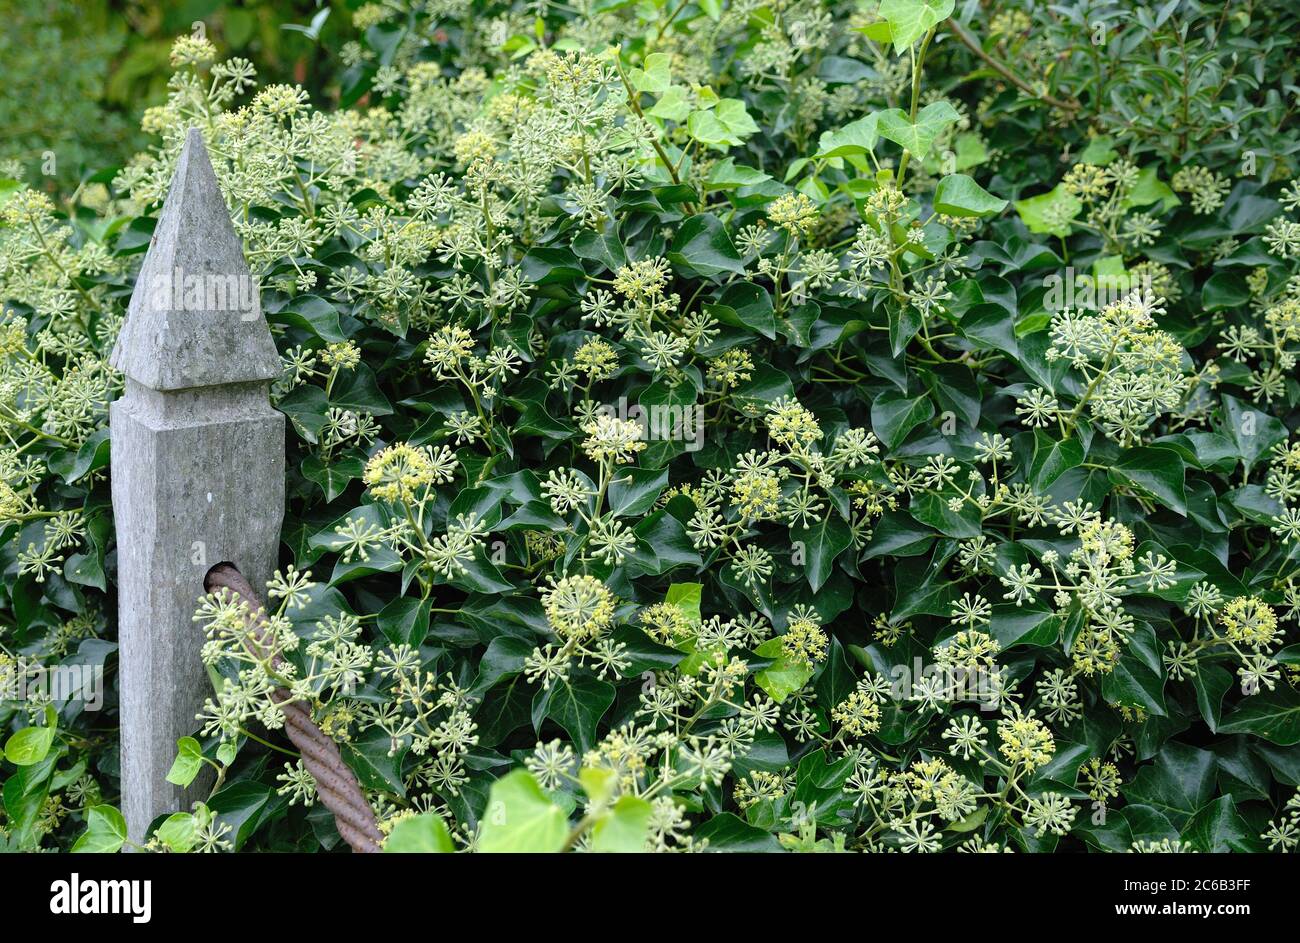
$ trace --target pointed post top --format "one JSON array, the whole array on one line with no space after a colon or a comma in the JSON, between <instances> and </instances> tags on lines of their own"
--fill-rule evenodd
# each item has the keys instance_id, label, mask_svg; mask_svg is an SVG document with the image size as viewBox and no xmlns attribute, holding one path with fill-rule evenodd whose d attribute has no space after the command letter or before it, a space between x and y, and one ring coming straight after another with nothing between
<instances>
[{"instance_id":1,"label":"pointed post top","mask_svg":"<svg viewBox=\"0 0 1300 943\"><path fill-rule=\"evenodd\" d=\"M192 127L188 131L157 225L130 300L127 319L113 351L111 364L131 379L150 389L164 391L275 379L281 363L261 310L259 290L244 259L241 240L235 231L199 130Z\"/></svg>"}]
</instances>

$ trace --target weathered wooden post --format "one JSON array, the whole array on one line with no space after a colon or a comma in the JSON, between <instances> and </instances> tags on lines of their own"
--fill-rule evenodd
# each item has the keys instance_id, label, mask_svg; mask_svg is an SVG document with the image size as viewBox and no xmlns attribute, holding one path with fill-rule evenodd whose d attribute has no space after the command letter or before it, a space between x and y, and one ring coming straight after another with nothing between
<instances>
[{"instance_id":1,"label":"weathered wooden post","mask_svg":"<svg viewBox=\"0 0 1300 943\"><path fill-rule=\"evenodd\" d=\"M232 562L258 587L275 567L284 500L284 417L270 406L268 386L279 370L279 360L253 282L198 129L189 131L111 361L125 376L125 395L110 406L112 495L118 544L122 794L130 839L140 841L154 818L164 811L187 810L201 782L186 790L165 782L179 739L196 728L195 715L212 689L200 658L203 637L192 617L208 568L221 561Z\"/></svg>"}]
</instances>

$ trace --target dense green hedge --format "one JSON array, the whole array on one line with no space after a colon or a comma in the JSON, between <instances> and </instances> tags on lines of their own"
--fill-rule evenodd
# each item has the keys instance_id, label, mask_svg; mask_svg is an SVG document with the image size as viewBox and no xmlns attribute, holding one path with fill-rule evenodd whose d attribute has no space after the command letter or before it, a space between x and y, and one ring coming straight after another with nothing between
<instances>
[{"instance_id":1,"label":"dense green hedge","mask_svg":"<svg viewBox=\"0 0 1300 943\"><path fill-rule=\"evenodd\" d=\"M548 7L446 1L355 5L333 51L339 108L317 112L301 88L258 84L251 66L190 35L175 43L169 102L143 116L154 142L68 218L37 190L0 182L0 418L2 634L9 655L107 664L112 678L113 550L104 411L121 381L105 363L186 127L203 130L285 362L272 396L292 424L282 572L269 588L275 637L290 669L249 653L229 599L200 603L216 690L172 771L179 782L215 765L219 784L207 802L169 817L150 844L171 849L336 849L340 838L285 743L270 688L289 686L340 741L396 850L1291 850L1300 841L1297 538L1300 302L1294 12L1287 4L997 4L995 14L941 0L626 3ZM120 848L112 691L105 711L23 699L7 706L4 841L15 847Z\"/></svg>"}]
</instances>

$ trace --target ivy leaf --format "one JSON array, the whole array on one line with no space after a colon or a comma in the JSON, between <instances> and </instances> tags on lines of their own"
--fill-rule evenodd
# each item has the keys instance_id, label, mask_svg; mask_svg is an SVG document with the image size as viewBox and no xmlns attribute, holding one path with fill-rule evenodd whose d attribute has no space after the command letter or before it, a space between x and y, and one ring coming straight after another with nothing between
<instances>
[{"instance_id":1,"label":"ivy leaf","mask_svg":"<svg viewBox=\"0 0 1300 943\"><path fill-rule=\"evenodd\" d=\"M88 474L109 464L111 447L108 428L102 428L90 435L78 450L69 468L64 474L65 481L70 484L77 482Z\"/></svg>"},{"instance_id":2,"label":"ivy leaf","mask_svg":"<svg viewBox=\"0 0 1300 943\"><path fill-rule=\"evenodd\" d=\"M1127 450L1111 468L1110 475L1112 481L1134 487L1140 491L1153 496L1166 507L1185 517L1187 510L1187 501L1184 483L1186 468L1183 458L1175 450L1159 447L1135 447Z\"/></svg>"},{"instance_id":3,"label":"ivy leaf","mask_svg":"<svg viewBox=\"0 0 1300 943\"><path fill-rule=\"evenodd\" d=\"M950 16L955 8L955 0L882 0L877 14L888 23L896 54L901 54L928 31Z\"/></svg>"},{"instance_id":4,"label":"ivy leaf","mask_svg":"<svg viewBox=\"0 0 1300 943\"><path fill-rule=\"evenodd\" d=\"M212 811L217 813L217 824L228 826L233 837L233 849L238 851L257 828L273 795L273 790L264 784L253 780L242 780L229 785L211 797L208 804Z\"/></svg>"},{"instance_id":5,"label":"ivy leaf","mask_svg":"<svg viewBox=\"0 0 1300 943\"><path fill-rule=\"evenodd\" d=\"M1141 168L1134 184L1123 203L1124 209L1132 209L1158 202L1162 204L1161 209L1167 210L1181 203L1181 198L1166 184L1158 179L1159 166L1153 162Z\"/></svg>"},{"instance_id":6,"label":"ivy leaf","mask_svg":"<svg viewBox=\"0 0 1300 943\"><path fill-rule=\"evenodd\" d=\"M623 654L629 661L625 674L626 677L639 677L647 671L667 671L681 663L687 657L682 651L657 643L638 628L627 624L617 627L612 636L613 641L623 646Z\"/></svg>"},{"instance_id":7,"label":"ivy leaf","mask_svg":"<svg viewBox=\"0 0 1300 943\"><path fill-rule=\"evenodd\" d=\"M1114 148L1114 139L1108 136L1099 136L1091 139L1078 158L1080 162L1093 164L1104 167L1120 155Z\"/></svg>"},{"instance_id":8,"label":"ivy leaf","mask_svg":"<svg viewBox=\"0 0 1300 943\"><path fill-rule=\"evenodd\" d=\"M1203 663L1197 665L1196 672L1192 679L1199 712L1212 733L1217 733L1222 715L1222 703L1226 693L1233 687L1233 676L1228 670L1218 665Z\"/></svg>"},{"instance_id":9,"label":"ivy leaf","mask_svg":"<svg viewBox=\"0 0 1300 943\"><path fill-rule=\"evenodd\" d=\"M1293 746L1300 742L1300 696L1290 689L1279 686L1278 690L1252 695L1246 699L1221 721L1218 732L1222 734L1245 733L1260 737L1279 746Z\"/></svg>"},{"instance_id":10,"label":"ivy leaf","mask_svg":"<svg viewBox=\"0 0 1300 943\"><path fill-rule=\"evenodd\" d=\"M1234 444L1237 457L1241 459L1247 477L1256 463L1277 445L1285 441L1289 435L1288 427L1276 418L1253 408L1234 397L1224 394L1222 398L1223 412L1222 431Z\"/></svg>"},{"instance_id":11,"label":"ivy leaf","mask_svg":"<svg viewBox=\"0 0 1300 943\"><path fill-rule=\"evenodd\" d=\"M688 274L709 278L725 273L740 274L744 272L744 266L727 230L715 215L708 214L698 214L687 219L679 228L667 256L670 261Z\"/></svg>"},{"instance_id":12,"label":"ivy leaf","mask_svg":"<svg viewBox=\"0 0 1300 943\"><path fill-rule=\"evenodd\" d=\"M170 851L178 853L187 853L195 846L198 836L198 825L192 813L177 812L168 817L154 832L154 836L166 846Z\"/></svg>"},{"instance_id":13,"label":"ivy leaf","mask_svg":"<svg viewBox=\"0 0 1300 943\"><path fill-rule=\"evenodd\" d=\"M628 78L631 85L638 91L660 96L667 92L671 84L671 57L664 53L653 53L645 57L643 68L632 68L628 70Z\"/></svg>"},{"instance_id":14,"label":"ivy leaf","mask_svg":"<svg viewBox=\"0 0 1300 943\"><path fill-rule=\"evenodd\" d=\"M1215 756L1208 751L1177 742L1169 742L1161 750L1155 763L1141 768L1130 785L1123 790L1127 802L1148 805L1164 814L1176 827L1190 818L1210 799L1213 792L1215 768Z\"/></svg>"},{"instance_id":15,"label":"ivy leaf","mask_svg":"<svg viewBox=\"0 0 1300 943\"><path fill-rule=\"evenodd\" d=\"M637 467L624 467L616 472L608 490L608 499L611 512L616 516L640 516L652 509L661 492L668 485L668 469L645 469Z\"/></svg>"},{"instance_id":16,"label":"ivy leaf","mask_svg":"<svg viewBox=\"0 0 1300 943\"><path fill-rule=\"evenodd\" d=\"M879 114L877 125L879 135L900 145L918 159L925 157L936 139L950 125L958 121L960 116L950 103L944 100L931 103L919 111L914 122L903 109L890 109Z\"/></svg>"},{"instance_id":17,"label":"ivy leaf","mask_svg":"<svg viewBox=\"0 0 1300 943\"><path fill-rule=\"evenodd\" d=\"M701 606L702 600L702 583L675 583L670 585L665 596L665 603L676 608L686 617L688 625L697 627L701 624L702 618Z\"/></svg>"},{"instance_id":18,"label":"ivy leaf","mask_svg":"<svg viewBox=\"0 0 1300 943\"><path fill-rule=\"evenodd\" d=\"M852 544L852 533L848 523L835 513L828 513L821 521L809 527L791 529L790 534L796 550L802 545L806 579L813 592L820 590L831 573L835 558Z\"/></svg>"},{"instance_id":19,"label":"ivy leaf","mask_svg":"<svg viewBox=\"0 0 1300 943\"><path fill-rule=\"evenodd\" d=\"M503 741L515 731L529 722L532 694L522 679L517 678L496 686L485 696L481 705L475 714L475 721L478 726L479 746L490 747Z\"/></svg>"},{"instance_id":20,"label":"ivy leaf","mask_svg":"<svg viewBox=\"0 0 1300 943\"><path fill-rule=\"evenodd\" d=\"M844 647L836 636L831 636L827 657L815 681L815 685L818 696L823 702L832 706L838 705L851 694L855 687L857 679L849 664ZM750 759L751 764L755 761L751 752Z\"/></svg>"},{"instance_id":21,"label":"ivy leaf","mask_svg":"<svg viewBox=\"0 0 1300 943\"><path fill-rule=\"evenodd\" d=\"M1034 430L1035 447L1029 470L1029 478L1035 492L1042 493L1065 472L1081 464L1084 458L1084 447L1077 437L1060 440L1041 430Z\"/></svg>"},{"instance_id":22,"label":"ivy leaf","mask_svg":"<svg viewBox=\"0 0 1300 943\"><path fill-rule=\"evenodd\" d=\"M346 456L338 457L328 463L322 460L319 455L312 453L305 457L300 468L304 476L319 486L327 502L331 502L344 493L353 480L361 478L364 473L364 465L356 456Z\"/></svg>"},{"instance_id":23,"label":"ivy leaf","mask_svg":"<svg viewBox=\"0 0 1300 943\"><path fill-rule=\"evenodd\" d=\"M308 384L303 384L293 389L277 402L277 408L291 419L295 428L307 442L315 444L326 422L326 414L330 406L324 392L320 387Z\"/></svg>"},{"instance_id":24,"label":"ivy leaf","mask_svg":"<svg viewBox=\"0 0 1300 943\"><path fill-rule=\"evenodd\" d=\"M178 753L166 777L167 782L184 787L189 786L201 770L203 764L202 749L198 741L191 737L182 737L177 742Z\"/></svg>"},{"instance_id":25,"label":"ivy leaf","mask_svg":"<svg viewBox=\"0 0 1300 943\"><path fill-rule=\"evenodd\" d=\"M1177 838L1179 834L1170 820L1163 812L1149 805L1138 803L1119 810L1129 826L1131 840L1159 841L1165 839Z\"/></svg>"},{"instance_id":26,"label":"ivy leaf","mask_svg":"<svg viewBox=\"0 0 1300 943\"><path fill-rule=\"evenodd\" d=\"M1059 639L1061 628L1061 619L1052 610L1005 604L995 604L992 610L988 633L998 641L1004 650L1017 645L1025 645L1043 647L1054 645Z\"/></svg>"},{"instance_id":27,"label":"ivy leaf","mask_svg":"<svg viewBox=\"0 0 1300 943\"><path fill-rule=\"evenodd\" d=\"M1126 651L1120 658L1111 671L1102 678L1102 693L1108 701L1130 707L1139 707L1156 716L1165 716L1167 712L1163 692L1165 679L1162 673L1156 671L1143 661Z\"/></svg>"},{"instance_id":28,"label":"ivy leaf","mask_svg":"<svg viewBox=\"0 0 1300 943\"><path fill-rule=\"evenodd\" d=\"M1007 205L1007 201L996 197L986 191L970 177L964 174L949 174L940 180L934 196L934 207L936 211L955 217L977 217L993 215L1001 212Z\"/></svg>"},{"instance_id":29,"label":"ivy leaf","mask_svg":"<svg viewBox=\"0 0 1300 943\"><path fill-rule=\"evenodd\" d=\"M331 406L358 412L367 412L374 416L385 416L394 413L391 404L380 389L377 377L372 369L364 363L359 363L353 369L342 374L329 398L329 402Z\"/></svg>"},{"instance_id":30,"label":"ivy leaf","mask_svg":"<svg viewBox=\"0 0 1300 943\"><path fill-rule=\"evenodd\" d=\"M578 774L578 779L592 806L598 809L608 804L613 795L618 783L618 775L613 769L605 767L583 767Z\"/></svg>"},{"instance_id":31,"label":"ivy leaf","mask_svg":"<svg viewBox=\"0 0 1300 943\"><path fill-rule=\"evenodd\" d=\"M52 754L36 764L18 767L15 773L7 777L0 792L7 821L7 830L19 847L25 850L34 850L37 842L36 827L50 791L51 774L57 759L57 754Z\"/></svg>"},{"instance_id":32,"label":"ivy leaf","mask_svg":"<svg viewBox=\"0 0 1300 943\"><path fill-rule=\"evenodd\" d=\"M759 363L753 371L752 379L741 384L732 395L739 406L763 409L768 404L784 396L793 395L794 388L789 377L779 368L767 363Z\"/></svg>"},{"instance_id":33,"label":"ivy leaf","mask_svg":"<svg viewBox=\"0 0 1300 943\"><path fill-rule=\"evenodd\" d=\"M956 584L943 575L943 564L946 560L941 542L930 559L916 557L902 560L894 568L895 601L892 611L893 619L904 620L916 615L925 614L947 617L951 616L951 604L960 595Z\"/></svg>"},{"instance_id":34,"label":"ivy leaf","mask_svg":"<svg viewBox=\"0 0 1300 943\"><path fill-rule=\"evenodd\" d=\"M567 679L553 682L550 688L539 692L534 701L533 712L534 728L539 727L539 710L544 710L544 716L556 721L570 734L576 748L585 753L595 745L597 724L614 701L615 687L591 675L578 675Z\"/></svg>"},{"instance_id":35,"label":"ivy leaf","mask_svg":"<svg viewBox=\"0 0 1300 943\"><path fill-rule=\"evenodd\" d=\"M1073 228L1071 221L1079 215L1083 208L1083 204L1061 184L1046 193L1016 201L1014 206L1021 219L1030 232L1049 234L1062 238L1069 236Z\"/></svg>"},{"instance_id":36,"label":"ivy leaf","mask_svg":"<svg viewBox=\"0 0 1300 943\"><path fill-rule=\"evenodd\" d=\"M776 838L768 832L747 823L731 812L724 812L713 816L692 831L697 840L707 840L709 851L753 853L771 853L780 852L781 848Z\"/></svg>"},{"instance_id":37,"label":"ivy leaf","mask_svg":"<svg viewBox=\"0 0 1300 943\"><path fill-rule=\"evenodd\" d=\"M863 552L862 559L867 560L883 556L905 557L924 553L934 540L934 533L926 527L921 526L912 515L902 511L886 511L872 531L872 538Z\"/></svg>"},{"instance_id":38,"label":"ivy leaf","mask_svg":"<svg viewBox=\"0 0 1300 943\"><path fill-rule=\"evenodd\" d=\"M631 795L624 795L618 799L611 810L596 821L592 828L591 850L595 852L638 853L644 851L653 809L647 800Z\"/></svg>"},{"instance_id":39,"label":"ivy leaf","mask_svg":"<svg viewBox=\"0 0 1300 943\"><path fill-rule=\"evenodd\" d=\"M1208 312L1236 308L1248 303L1251 297L1251 293L1244 276L1237 272L1218 272L1210 277L1201 288L1201 307Z\"/></svg>"},{"instance_id":40,"label":"ivy leaf","mask_svg":"<svg viewBox=\"0 0 1300 943\"><path fill-rule=\"evenodd\" d=\"M648 560L636 564L636 571L659 575L679 566L699 567L701 559L691 542L682 523L666 510L660 509L645 518L633 528L638 540L638 551L645 549Z\"/></svg>"},{"instance_id":41,"label":"ivy leaf","mask_svg":"<svg viewBox=\"0 0 1300 943\"><path fill-rule=\"evenodd\" d=\"M4 756L10 763L20 767L32 766L44 760L50 751L56 731L53 726L23 728L10 736L5 745Z\"/></svg>"},{"instance_id":42,"label":"ivy leaf","mask_svg":"<svg viewBox=\"0 0 1300 943\"><path fill-rule=\"evenodd\" d=\"M713 110L715 115L734 136L739 139L735 143L739 144L744 138L757 133L761 130L746 110L744 102L739 99L728 98L720 100Z\"/></svg>"},{"instance_id":43,"label":"ivy leaf","mask_svg":"<svg viewBox=\"0 0 1300 943\"><path fill-rule=\"evenodd\" d=\"M64 576L69 582L96 588L103 592L107 592L107 580L104 568L103 562L98 553L71 553L65 562L64 569Z\"/></svg>"},{"instance_id":44,"label":"ivy leaf","mask_svg":"<svg viewBox=\"0 0 1300 943\"><path fill-rule=\"evenodd\" d=\"M875 398L871 407L871 420L872 428L877 437L891 450L900 445L910 432L917 426L933 417L936 411L928 396L910 398L891 390Z\"/></svg>"},{"instance_id":45,"label":"ivy leaf","mask_svg":"<svg viewBox=\"0 0 1300 943\"><path fill-rule=\"evenodd\" d=\"M127 841L127 827L124 817L118 809L108 805L97 805L90 808L87 813L87 828L71 848L73 853L105 853L110 854L118 852Z\"/></svg>"},{"instance_id":46,"label":"ivy leaf","mask_svg":"<svg viewBox=\"0 0 1300 943\"><path fill-rule=\"evenodd\" d=\"M878 137L877 125L880 113L873 112L846 125L835 131L824 132L819 139L819 150L815 156L822 159L868 154L873 151Z\"/></svg>"},{"instance_id":47,"label":"ivy leaf","mask_svg":"<svg viewBox=\"0 0 1300 943\"><path fill-rule=\"evenodd\" d=\"M688 91L680 86L669 87L652 108L648 109L647 114L657 118L675 122L681 124L687 120L692 111L692 103Z\"/></svg>"},{"instance_id":48,"label":"ivy leaf","mask_svg":"<svg viewBox=\"0 0 1300 943\"><path fill-rule=\"evenodd\" d=\"M714 108L707 110L702 109L691 112L687 121L687 131L693 139L714 149L724 151L732 147L741 145L745 139L760 130L748 113L743 102L738 99L722 99Z\"/></svg>"},{"instance_id":49,"label":"ivy leaf","mask_svg":"<svg viewBox=\"0 0 1300 943\"><path fill-rule=\"evenodd\" d=\"M603 234L584 229L574 237L571 247L576 256L601 263L609 270L614 271L626 264L626 253L621 243L616 236Z\"/></svg>"},{"instance_id":50,"label":"ivy leaf","mask_svg":"<svg viewBox=\"0 0 1300 943\"><path fill-rule=\"evenodd\" d=\"M974 306L964 314L958 326L964 336L975 344L980 349L992 349L1000 351L1018 359L1020 355L1020 345L1015 333L1015 321L1001 305L989 303L982 303Z\"/></svg>"},{"instance_id":51,"label":"ivy leaf","mask_svg":"<svg viewBox=\"0 0 1300 943\"><path fill-rule=\"evenodd\" d=\"M406 787L401 772L401 764L409 748L400 748L393 757L389 755L393 743L388 734L376 727L372 728L353 740L341 744L341 753L346 763L356 774L361 785L368 789L390 792L405 797Z\"/></svg>"},{"instance_id":52,"label":"ivy leaf","mask_svg":"<svg viewBox=\"0 0 1300 943\"><path fill-rule=\"evenodd\" d=\"M492 639L483 655L478 660L478 674L468 693L478 698L495 686L500 680L517 675L523 670L525 662L536 646L532 641L510 636L502 635Z\"/></svg>"},{"instance_id":53,"label":"ivy leaf","mask_svg":"<svg viewBox=\"0 0 1300 943\"><path fill-rule=\"evenodd\" d=\"M978 425L982 407L982 395L978 380L972 370L958 364L941 364L923 372L927 387L943 409L952 412L973 429Z\"/></svg>"},{"instance_id":54,"label":"ivy leaf","mask_svg":"<svg viewBox=\"0 0 1300 943\"><path fill-rule=\"evenodd\" d=\"M447 827L440 816L432 812L426 812L419 815L399 820L383 844L383 853L451 853L455 850Z\"/></svg>"},{"instance_id":55,"label":"ivy leaf","mask_svg":"<svg viewBox=\"0 0 1300 943\"><path fill-rule=\"evenodd\" d=\"M831 760L823 750L816 750L807 754L800 760L797 770L797 783L792 799L792 808L802 811L804 817L822 823L834 823L839 819L840 813L852 808L853 800L842 788L854 771L853 760L847 756Z\"/></svg>"},{"instance_id":56,"label":"ivy leaf","mask_svg":"<svg viewBox=\"0 0 1300 943\"><path fill-rule=\"evenodd\" d=\"M973 502L963 501L961 509L954 512L949 506L949 500L956 496L954 492L942 492L926 491L914 497L908 510L916 520L933 528L945 536L957 538L971 538L979 536L982 532L980 512Z\"/></svg>"},{"instance_id":57,"label":"ivy leaf","mask_svg":"<svg viewBox=\"0 0 1300 943\"><path fill-rule=\"evenodd\" d=\"M755 654L772 660L772 665L755 673L754 680L777 704L782 703L791 695L801 690L812 676L814 669L805 660L792 658L784 654L782 637L775 637L764 642L755 649Z\"/></svg>"},{"instance_id":58,"label":"ivy leaf","mask_svg":"<svg viewBox=\"0 0 1300 943\"><path fill-rule=\"evenodd\" d=\"M491 787L478 841L478 850L485 853L552 853L562 850L569 831L567 815L545 795L532 774L522 769L518 769L493 782Z\"/></svg>"},{"instance_id":59,"label":"ivy leaf","mask_svg":"<svg viewBox=\"0 0 1300 943\"><path fill-rule=\"evenodd\" d=\"M919 311L913 305L892 305L888 308L890 352L895 359L901 357L907 346L920 330L923 320Z\"/></svg>"},{"instance_id":60,"label":"ivy leaf","mask_svg":"<svg viewBox=\"0 0 1300 943\"><path fill-rule=\"evenodd\" d=\"M317 295L309 294L295 297L281 310L267 315L268 323L286 324L309 329L321 340L327 343L340 343L350 339L341 326L339 310L333 303Z\"/></svg>"},{"instance_id":61,"label":"ivy leaf","mask_svg":"<svg viewBox=\"0 0 1300 943\"><path fill-rule=\"evenodd\" d=\"M717 303L706 307L709 313L725 324L748 327L770 339L776 338L776 325L772 297L764 287L750 282L740 282L728 287Z\"/></svg>"},{"instance_id":62,"label":"ivy leaf","mask_svg":"<svg viewBox=\"0 0 1300 943\"><path fill-rule=\"evenodd\" d=\"M1183 838L1202 852L1211 853L1238 852L1253 852L1261 850L1256 829L1251 828L1238 811L1234 799L1229 795L1222 795L1205 805L1187 822L1182 831Z\"/></svg>"},{"instance_id":63,"label":"ivy leaf","mask_svg":"<svg viewBox=\"0 0 1300 943\"><path fill-rule=\"evenodd\" d=\"M772 179L770 175L745 165L737 165L731 156L713 165L706 180L706 187L710 190L728 190L744 187L755 186L768 180Z\"/></svg>"},{"instance_id":64,"label":"ivy leaf","mask_svg":"<svg viewBox=\"0 0 1300 943\"><path fill-rule=\"evenodd\" d=\"M402 596L394 599L379 612L376 618L378 628L393 645L408 645L416 649L423 643L429 631L431 608L431 600Z\"/></svg>"}]
</instances>

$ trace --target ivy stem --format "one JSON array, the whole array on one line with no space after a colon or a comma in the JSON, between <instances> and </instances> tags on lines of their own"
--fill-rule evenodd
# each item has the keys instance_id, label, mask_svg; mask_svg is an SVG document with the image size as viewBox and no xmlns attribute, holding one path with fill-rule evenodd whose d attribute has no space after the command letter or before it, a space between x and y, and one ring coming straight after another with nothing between
<instances>
[{"instance_id":1,"label":"ivy stem","mask_svg":"<svg viewBox=\"0 0 1300 943\"><path fill-rule=\"evenodd\" d=\"M914 126L918 111L920 95L920 84L924 61L936 28L932 27L925 35L922 41L918 52L912 54L912 78L911 97L909 113L909 120ZM900 161L897 176L897 186L901 191L909 159L911 155L909 150L905 148Z\"/></svg>"},{"instance_id":2,"label":"ivy stem","mask_svg":"<svg viewBox=\"0 0 1300 943\"><path fill-rule=\"evenodd\" d=\"M636 116L648 127L653 131L653 126L645 116L637 97L638 93L631 86L624 71L620 54L616 53L614 57L617 71L620 79L626 90L629 104ZM652 133L650 137L650 142L657 155L664 165L675 185L680 185L681 181L676 169L657 139Z\"/></svg>"}]
</instances>

